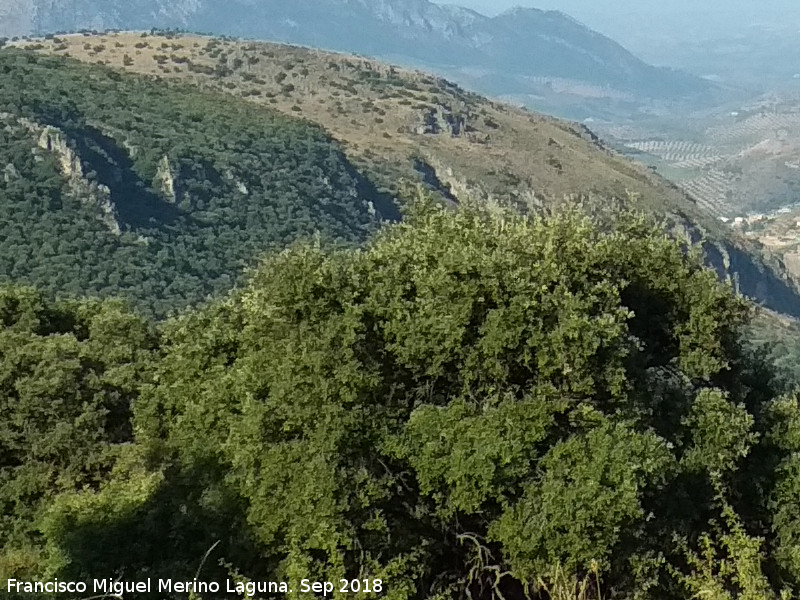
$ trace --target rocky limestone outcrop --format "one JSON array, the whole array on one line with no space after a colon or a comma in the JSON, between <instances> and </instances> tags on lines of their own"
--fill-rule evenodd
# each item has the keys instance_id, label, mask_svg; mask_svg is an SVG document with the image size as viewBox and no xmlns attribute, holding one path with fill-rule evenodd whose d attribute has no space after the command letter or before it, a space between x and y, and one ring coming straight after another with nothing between
<instances>
[{"instance_id":1,"label":"rocky limestone outcrop","mask_svg":"<svg viewBox=\"0 0 800 600\"><path fill-rule=\"evenodd\" d=\"M446 198L454 202L463 202L468 200L492 207L512 207L526 214L541 210L544 205L544 197L529 186L521 185L516 186L500 197L478 184L471 184L466 177L458 173L452 168L436 158L429 156L424 159L418 158L415 162L415 169L422 176L425 183L436 189Z\"/></svg>"},{"instance_id":2,"label":"rocky limestone outcrop","mask_svg":"<svg viewBox=\"0 0 800 600\"><path fill-rule=\"evenodd\" d=\"M459 137L465 134L468 130L468 121L467 114L463 111L455 110L445 104L427 109L421 113L421 122L415 129L415 133L421 135L447 133L453 137Z\"/></svg>"},{"instance_id":3,"label":"rocky limestone outcrop","mask_svg":"<svg viewBox=\"0 0 800 600\"><path fill-rule=\"evenodd\" d=\"M715 270L720 280L729 282L742 295L774 311L800 318L800 298L797 293L798 283L785 276L786 270L777 257L769 256L761 249L747 247L747 240L741 240L741 245L715 235L678 214L665 214L665 228L674 239L685 240L687 246L696 245L702 248L707 266ZM452 202L476 201L488 207L502 209L512 207L525 213L537 213L552 205L553 198L547 199L536 193L532 186L518 186L516 193L499 197L479 185L472 185L452 168L432 157L416 158L415 168L427 183ZM571 198L569 202L580 204L579 198Z\"/></svg>"},{"instance_id":4,"label":"rocky limestone outcrop","mask_svg":"<svg viewBox=\"0 0 800 600\"><path fill-rule=\"evenodd\" d=\"M3 172L3 179L5 183L9 183L12 181L19 180L21 176L16 168L13 164L9 163L4 167Z\"/></svg>"},{"instance_id":5,"label":"rocky limestone outcrop","mask_svg":"<svg viewBox=\"0 0 800 600\"><path fill-rule=\"evenodd\" d=\"M243 195L249 195L249 190L246 184L241 180L237 178L233 171L229 169L224 174L225 179L233 184L239 193ZM326 185L330 185L327 181L324 181Z\"/></svg>"},{"instance_id":6,"label":"rocky limestone outcrop","mask_svg":"<svg viewBox=\"0 0 800 600\"><path fill-rule=\"evenodd\" d=\"M178 188L177 184L176 175L171 165L168 157L164 155L158 164L155 178L155 182L164 197L173 204L177 204L179 200Z\"/></svg>"},{"instance_id":7,"label":"rocky limestone outcrop","mask_svg":"<svg viewBox=\"0 0 800 600\"><path fill-rule=\"evenodd\" d=\"M43 126L27 119L19 118L18 122L36 136L38 147L43 150L52 153L58 162L61 173L67 180L70 190L75 197L84 202L89 203L97 209L100 220L115 234L121 234L121 229L115 207L112 201L110 189L106 186L90 180L85 176L81 159L71 145L65 133L56 127L50 126Z\"/></svg>"},{"instance_id":8,"label":"rocky limestone outcrop","mask_svg":"<svg viewBox=\"0 0 800 600\"><path fill-rule=\"evenodd\" d=\"M43 149L53 153L59 162L60 168L63 175L70 179L82 179L84 175L81 161L77 154L70 146L66 138L62 132L54 127L47 126L42 129L38 139L38 146Z\"/></svg>"}]
</instances>

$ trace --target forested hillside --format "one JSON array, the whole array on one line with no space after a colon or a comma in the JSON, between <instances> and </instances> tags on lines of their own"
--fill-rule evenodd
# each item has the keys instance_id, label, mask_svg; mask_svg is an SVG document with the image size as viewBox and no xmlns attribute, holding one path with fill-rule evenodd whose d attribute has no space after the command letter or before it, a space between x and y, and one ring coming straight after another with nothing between
<instances>
[{"instance_id":1,"label":"forested hillside","mask_svg":"<svg viewBox=\"0 0 800 600\"><path fill-rule=\"evenodd\" d=\"M800 408L794 395L779 397L766 364L742 350L738 336L752 310L699 261L640 217L622 215L611 231L572 211L542 220L465 208L455 212L419 199L402 225L388 226L362 250L330 248L311 242L266 257L243 290L154 328L114 303L50 303L34 291L11 287L0 294L0 507L1 511L0 578L83 581L101 577L127 582L152 577L207 581L293 581L292 597L301 597L299 579L366 579L381 590L356 596L419 599L567 598L583 587L582 598L654 598L771 599L800 585L798 467ZM141 594L125 598L234 598L239 594Z\"/></svg>"},{"instance_id":2,"label":"forested hillside","mask_svg":"<svg viewBox=\"0 0 800 600\"><path fill-rule=\"evenodd\" d=\"M43 53L77 58L102 71L100 65L153 75L164 80L191 83L207 93L211 90L245 100L249 106L274 110L294 119L300 116L324 128L340 144L345 156L378 186L395 196L401 191L400 180L420 181L437 194L454 201L472 200L530 211L548 210L559 204L588 198L597 205L618 202L647 211L666 221L678 237L704 242L710 262L724 278L734 279L743 293L777 311L800 317L800 296L779 262L754 244L730 232L673 185L641 166L610 151L586 128L489 100L438 77L361 58L290 46L165 32L111 32L104 34L59 36L16 44Z\"/></svg>"},{"instance_id":3,"label":"forested hillside","mask_svg":"<svg viewBox=\"0 0 800 600\"><path fill-rule=\"evenodd\" d=\"M153 315L161 315L229 290L259 253L314 234L347 242L362 242L382 219L396 216L391 203L346 158L336 143L319 127L237 100L90 66L13 51L3 51L0 60L0 279L37 284L46 290L77 295L121 296Z\"/></svg>"}]
</instances>

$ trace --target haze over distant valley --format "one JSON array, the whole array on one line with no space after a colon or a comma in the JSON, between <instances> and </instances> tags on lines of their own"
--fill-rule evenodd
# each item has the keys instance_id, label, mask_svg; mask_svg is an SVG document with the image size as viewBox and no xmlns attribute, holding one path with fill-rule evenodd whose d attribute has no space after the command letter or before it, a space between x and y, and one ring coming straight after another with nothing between
<instances>
[{"instance_id":1,"label":"haze over distant valley","mask_svg":"<svg viewBox=\"0 0 800 600\"><path fill-rule=\"evenodd\" d=\"M628 0L592 2L588 0L462 0L461 4L488 15L494 15L518 5L565 12L595 30L614 39L641 58L654 64L678 68L703 76L713 76L731 83L746 84L755 87L772 85L797 73L800 62L800 46L796 42L800 24L800 4L787 0L765 0L758 2L735 0L729 2L678 0L671 2L660 2L656 0Z\"/></svg>"}]
</instances>

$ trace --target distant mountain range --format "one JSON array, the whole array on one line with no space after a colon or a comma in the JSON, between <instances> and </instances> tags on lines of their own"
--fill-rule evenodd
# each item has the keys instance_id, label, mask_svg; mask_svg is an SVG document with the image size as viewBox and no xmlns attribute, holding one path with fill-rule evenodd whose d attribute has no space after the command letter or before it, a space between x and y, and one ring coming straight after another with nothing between
<instances>
[{"instance_id":1,"label":"distant mountain range","mask_svg":"<svg viewBox=\"0 0 800 600\"><path fill-rule=\"evenodd\" d=\"M80 30L173 28L285 42L361 54L435 70L481 91L546 110L574 104L587 105L697 99L713 91L713 84L695 76L646 64L614 41L590 29L561 12L517 8L491 18L462 7L437 5L427 0L7 0L0 0L0 36L39 35Z\"/></svg>"}]
</instances>

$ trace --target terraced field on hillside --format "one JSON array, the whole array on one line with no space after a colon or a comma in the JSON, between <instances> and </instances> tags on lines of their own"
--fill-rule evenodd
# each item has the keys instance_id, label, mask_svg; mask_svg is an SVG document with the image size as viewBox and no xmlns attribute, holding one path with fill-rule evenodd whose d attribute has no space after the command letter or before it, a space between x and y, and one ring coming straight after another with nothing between
<instances>
[{"instance_id":1,"label":"terraced field on hillside","mask_svg":"<svg viewBox=\"0 0 800 600\"><path fill-rule=\"evenodd\" d=\"M630 155L654 168L673 181L696 201L699 206L720 218L733 220L738 216L772 211L795 202L800 198L800 101L775 101L714 117L704 126L699 122L691 122L686 132L691 139L670 139L645 133L638 135L634 126L609 128L606 133L628 150Z\"/></svg>"}]
</instances>

